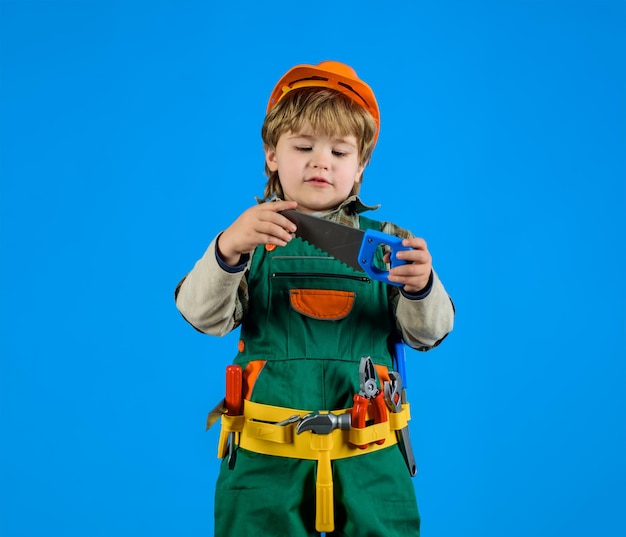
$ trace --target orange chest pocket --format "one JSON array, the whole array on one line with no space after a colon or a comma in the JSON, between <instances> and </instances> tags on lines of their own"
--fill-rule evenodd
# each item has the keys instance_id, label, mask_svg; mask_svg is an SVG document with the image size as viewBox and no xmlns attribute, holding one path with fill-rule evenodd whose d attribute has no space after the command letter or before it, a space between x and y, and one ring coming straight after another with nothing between
<instances>
[{"instance_id":1,"label":"orange chest pocket","mask_svg":"<svg viewBox=\"0 0 626 537\"><path fill-rule=\"evenodd\" d=\"M344 318L349 314L353 307L356 295L355 293L350 291L332 290L308 289L290 289L290 302L293 309L298 312L308 317L323 320L339 320Z\"/></svg>"}]
</instances>

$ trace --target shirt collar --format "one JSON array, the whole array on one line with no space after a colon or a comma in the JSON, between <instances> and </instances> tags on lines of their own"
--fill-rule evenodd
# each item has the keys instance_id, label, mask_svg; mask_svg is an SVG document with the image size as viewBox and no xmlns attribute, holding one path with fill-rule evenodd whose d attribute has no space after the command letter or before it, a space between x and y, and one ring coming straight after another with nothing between
<instances>
[{"instance_id":1,"label":"shirt collar","mask_svg":"<svg viewBox=\"0 0 626 537\"><path fill-rule=\"evenodd\" d=\"M360 214L366 211L373 210L377 210L380 206L380 204L374 205L368 205L363 202L358 195L353 195L348 198L335 209L328 211L322 211L314 214L314 216L327 217L331 217L340 213L353 214Z\"/></svg>"}]
</instances>

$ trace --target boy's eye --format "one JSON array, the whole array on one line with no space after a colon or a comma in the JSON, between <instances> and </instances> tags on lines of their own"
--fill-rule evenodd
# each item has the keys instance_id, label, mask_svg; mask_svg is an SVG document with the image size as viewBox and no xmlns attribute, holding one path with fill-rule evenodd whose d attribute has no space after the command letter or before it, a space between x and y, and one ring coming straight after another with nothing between
<instances>
[{"instance_id":1,"label":"boy's eye","mask_svg":"<svg viewBox=\"0 0 626 537\"><path fill-rule=\"evenodd\" d=\"M312 147L310 146L296 146L296 150L299 151L303 151L303 152L307 151L311 151L312 149Z\"/></svg>"},{"instance_id":2,"label":"boy's eye","mask_svg":"<svg viewBox=\"0 0 626 537\"><path fill-rule=\"evenodd\" d=\"M332 152L334 156L341 157L348 155L346 154L348 153L344 151L334 150Z\"/></svg>"}]
</instances>

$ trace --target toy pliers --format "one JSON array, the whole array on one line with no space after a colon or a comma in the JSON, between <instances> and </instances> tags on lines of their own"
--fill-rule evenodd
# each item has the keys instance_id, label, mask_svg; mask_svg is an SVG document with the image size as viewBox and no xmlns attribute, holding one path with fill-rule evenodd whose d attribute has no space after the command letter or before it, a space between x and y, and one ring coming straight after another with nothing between
<instances>
[{"instance_id":1,"label":"toy pliers","mask_svg":"<svg viewBox=\"0 0 626 537\"><path fill-rule=\"evenodd\" d=\"M374 423L381 423L388 420L387 409L384 399L384 393L377 388L375 367L370 356L361 358L359 370L360 390L353 398L353 405L351 413L351 426L355 428L365 428L366 424L366 417L370 402L372 403ZM356 446L362 449L367 448L368 444ZM375 441L379 445L384 443L385 439Z\"/></svg>"},{"instance_id":2,"label":"toy pliers","mask_svg":"<svg viewBox=\"0 0 626 537\"><path fill-rule=\"evenodd\" d=\"M402 404L406 402L405 388L402 383L402 379L399 373L394 371L389 371L389 375L390 381L384 383L384 395L387 405L392 413L398 413L402 411ZM417 468L409 434L409 430L408 425L396 432L396 434L401 451L407 465L410 475L413 476L417 473Z\"/></svg>"}]
</instances>

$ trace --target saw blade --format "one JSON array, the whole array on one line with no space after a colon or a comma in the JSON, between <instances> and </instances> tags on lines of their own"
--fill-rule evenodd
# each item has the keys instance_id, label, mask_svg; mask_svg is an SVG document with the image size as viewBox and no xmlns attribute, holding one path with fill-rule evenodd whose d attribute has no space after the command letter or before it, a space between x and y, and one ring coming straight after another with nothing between
<instances>
[{"instance_id":1,"label":"saw blade","mask_svg":"<svg viewBox=\"0 0 626 537\"><path fill-rule=\"evenodd\" d=\"M365 272L359 261L359 253L364 237L364 231L341 224L329 221L293 210L285 210L280 213L297 225L295 235L305 240L314 246L326 252L333 257L336 258L355 270L361 272Z\"/></svg>"}]
</instances>

